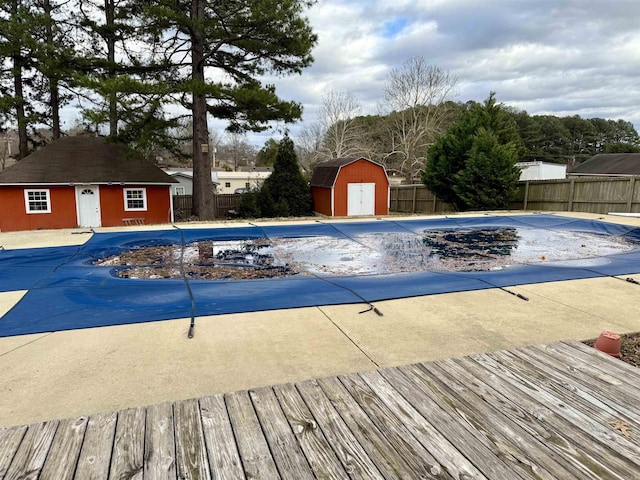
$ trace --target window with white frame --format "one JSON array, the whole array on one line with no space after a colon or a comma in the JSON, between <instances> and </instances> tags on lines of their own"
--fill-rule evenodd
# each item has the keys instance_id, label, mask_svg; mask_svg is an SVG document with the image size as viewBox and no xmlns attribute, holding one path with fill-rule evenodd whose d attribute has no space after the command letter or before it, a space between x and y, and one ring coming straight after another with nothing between
<instances>
[{"instance_id":1,"label":"window with white frame","mask_svg":"<svg viewBox=\"0 0 640 480\"><path fill-rule=\"evenodd\" d=\"M185 187L183 186L176 186L175 189L175 195L185 195Z\"/></svg>"},{"instance_id":2,"label":"window with white frame","mask_svg":"<svg viewBox=\"0 0 640 480\"><path fill-rule=\"evenodd\" d=\"M51 206L50 191L49 189L27 190L25 188L24 193L25 199L26 213L30 214L45 213L51 213Z\"/></svg>"},{"instance_id":3,"label":"window with white frame","mask_svg":"<svg viewBox=\"0 0 640 480\"><path fill-rule=\"evenodd\" d=\"M230 188L231 186L231 182L225 182L225 188Z\"/></svg>"},{"instance_id":4,"label":"window with white frame","mask_svg":"<svg viewBox=\"0 0 640 480\"><path fill-rule=\"evenodd\" d=\"M147 205L146 188L137 188L135 189L124 189L124 202L125 211L147 211Z\"/></svg>"}]
</instances>

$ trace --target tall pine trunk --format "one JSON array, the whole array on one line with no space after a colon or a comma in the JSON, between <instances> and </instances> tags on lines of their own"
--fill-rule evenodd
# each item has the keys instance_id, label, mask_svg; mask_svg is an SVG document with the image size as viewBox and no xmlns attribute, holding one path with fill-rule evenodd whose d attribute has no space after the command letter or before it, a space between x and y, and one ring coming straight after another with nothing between
<instances>
[{"instance_id":1,"label":"tall pine trunk","mask_svg":"<svg viewBox=\"0 0 640 480\"><path fill-rule=\"evenodd\" d=\"M16 119L18 127L18 140L19 154L18 158L21 159L28 155L27 121L25 111L25 106L23 88L22 66L23 60L19 55L14 55L13 60L14 92L15 96L15 107Z\"/></svg>"},{"instance_id":2,"label":"tall pine trunk","mask_svg":"<svg viewBox=\"0 0 640 480\"><path fill-rule=\"evenodd\" d=\"M24 60L21 55L20 51L20 47L17 47L11 56L12 62L12 73L14 85L14 90L15 112L18 129L18 159L24 158L28 153L27 122L25 111L25 105L23 87L23 72ZM18 1L13 1L11 5L11 13L14 18L17 18L18 12Z\"/></svg>"},{"instance_id":3,"label":"tall pine trunk","mask_svg":"<svg viewBox=\"0 0 640 480\"><path fill-rule=\"evenodd\" d=\"M194 87L192 102L193 148L193 214L201 220L211 220L215 218L213 206L213 184L211 178L211 157L209 151L206 96L202 93L205 82L204 71L204 45L202 36L201 23L204 19L204 0L191 0L191 16L193 27L191 38L192 72Z\"/></svg>"},{"instance_id":4,"label":"tall pine trunk","mask_svg":"<svg viewBox=\"0 0 640 480\"><path fill-rule=\"evenodd\" d=\"M115 47L116 43L115 20L115 0L104 0L105 16L105 21L107 28L107 32L105 38L107 49L108 71L108 78L113 79L115 75ZM109 113L109 136L114 138L117 134L118 126L117 97L115 92L108 93Z\"/></svg>"},{"instance_id":5,"label":"tall pine trunk","mask_svg":"<svg viewBox=\"0 0 640 480\"><path fill-rule=\"evenodd\" d=\"M48 80L49 82L49 90L50 98L49 102L51 110L52 132L53 139L59 139L61 135L60 118L59 112L60 108L59 83L57 75L50 72ZM48 45L54 45L54 39L52 25L53 20L51 14L52 8L49 0L43 0L43 7L46 17L46 40Z\"/></svg>"}]
</instances>

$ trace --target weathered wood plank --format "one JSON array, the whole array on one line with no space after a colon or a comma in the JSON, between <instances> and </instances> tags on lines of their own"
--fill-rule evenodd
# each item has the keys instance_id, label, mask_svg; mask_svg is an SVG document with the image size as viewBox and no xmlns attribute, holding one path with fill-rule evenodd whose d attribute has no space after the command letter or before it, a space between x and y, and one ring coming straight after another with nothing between
<instances>
[{"instance_id":1,"label":"weathered wood plank","mask_svg":"<svg viewBox=\"0 0 640 480\"><path fill-rule=\"evenodd\" d=\"M381 370L380 374L397 390L454 445L464 455L482 472L489 478L510 480L516 478L557 480L557 476L547 471L543 465L538 465L529 460L528 454L516 451L510 443L504 443L497 438L494 428L488 424L473 424L466 418L459 415L459 407L449 394L442 391L434 381L430 381L419 371L415 373L408 369L393 368Z\"/></svg>"},{"instance_id":2,"label":"weathered wood plank","mask_svg":"<svg viewBox=\"0 0 640 480\"><path fill-rule=\"evenodd\" d=\"M303 478L388 478L510 478L616 480L637 478L640 471L640 372L579 343L565 342L436 362L265 388L188 401L128 410L122 412L0 430L0 480L116 479ZM609 424L615 420L628 425L628 435Z\"/></svg>"},{"instance_id":3,"label":"weathered wood plank","mask_svg":"<svg viewBox=\"0 0 640 480\"><path fill-rule=\"evenodd\" d=\"M200 417L200 410L197 400L188 400L174 403L174 422L175 436L176 466L177 474L179 479L206 479L210 478L210 473Z\"/></svg>"},{"instance_id":4,"label":"weathered wood plank","mask_svg":"<svg viewBox=\"0 0 640 480\"><path fill-rule=\"evenodd\" d=\"M337 456L352 479L380 479L384 478L326 396L316 381L305 381L296 384L298 390Z\"/></svg>"},{"instance_id":5,"label":"weathered wood plank","mask_svg":"<svg viewBox=\"0 0 640 480\"><path fill-rule=\"evenodd\" d=\"M26 480L37 479L41 472L47 455L50 449L58 425L58 421L50 421L50 422L35 424L29 426L3 480Z\"/></svg>"},{"instance_id":6,"label":"weathered wood plank","mask_svg":"<svg viewBox=\"0 0 640 480\"><path fill-rule=\"evenodd\" d=\"M567 389L570 394L575 395L595 406L603 405L605 409L619 413L633 422L640 425L640 395L629 392L624 385L616 387L600 381L578 370L569 364L563 364L546 351L534 348L525 348L512 351L512 354L534 365L559 387Z\"/></svg>"},{"instance_id":7,"label":"weathered wood plank","mask_svg":"<svg viewBox=\"0 0 640 480\"><path fill-rule=\"evenodd\" d=\"M39 480L62 480L74 478L77 462L80 454L85 432L88 422L88 417L77 417L79 418L60 421L50 450L48 454L41 474Z\"/></svg>"},{"instance_id":8,"label":"weathered wood plank","mask_svg":"<svg viewBox=\"0 0 640 480\"><path fill-rule=\"evenodd\" d=\"M504 374L505 377L517 383L517 389L530 394L535 387L535 398L542 404L569 421L576 427L590 434L593 438L610 446L618 453L637 465L640 472L640 449L632 442L611 427L608 422L618 420L619 414L599 401L597 408L579 396L567 391L563 385L554 384L547 376L537 370L533 365L518 358L511 353L504 351L482 355L482 361L492 364L498 368L504 367L508 369L509 375ZM537 378L537 382L533 383L532 378ZM595 400L591 395L590 400Z\"/></svg>"},{"instance_id":9,"label":"weathered wood plank","mask_svg":"<svg viewBox=\"0 0 640 480\"><path fill-rule=\"evenodd\" d=\"M223 394L199 399L199 403L204 436L209 460L209 467L213 478L223 480L229 480L244 479L244 473L224 400Z\"/></svg>"},{"instance_id":10,"label":"weathered wood plank","mask_svg":"<svg viewBox=\"0 0 640 480\"><path fill-rule=\"evenodd\" d=\"M378 452L368 452L372 459L386 475L390 467L393 478L452 478L447 472L402 423L371 390L359 376L342 376L339 380L335 378L319 380L320 385L360 442L364 446L370 442Z\"/></svg>"},{"instance_id":11,"label":"weathered wood plank","mask_svg":"<svg viewBox=\"0 0 640 480\"><path fill-rule=\"evenodd\" d=\"M428 421L383 378L379 372L366 372L359 374L373 391L402 422L409 428L420 443L429 450L438 462L455 478L482 479L487 478L466 458Z\"/></svg>"},{"instance_id":12,"label":"weathered wood plank","mask_svg":"<svg viewBox=\"0 0 640 480\"><path fill-rule=\"evenodd\" d=\"M0 479L3 479L18 449L27 430L27 426L19 426L21 427L5 428L0 429Z\"/></svg>"},{"instance_id":13,"label":"weathered wood plank","mask_svg":"<svg viewBox=\"0 0 640 480\"><path fill-rule=\"evenodd\" d=\"M640 393L640 389L634 385L637 382L629 382L630 377L628 372L618 370L610 365L609 360L605 361L598 355L583 352L561 342L548 345L541 345L537 347L545 356L552 357L556 359L562 370L576 371L584 374L594 382L611 387L618 387L627 384L634 394Z\"/></svg>"},{"instance_id":14,"label":"weathered wood plank","mask_svg":"<svg viewBox=\"0 0 640 480\"><path fill-rule=\"evenodd\" d=\"M572 429L570 425L560 417L527 396L522 394L509 383L467 358L446 360L420 365L425 368L433 366L464 383L465 388L473 392L485 402L513 421L535 438L557 453L562 460L586 473L577 478L592 478L612 480L623 480L636 468L627 462L610 453L609 448L597 442L578 429Z\"/></svg>"},{"instance_id":15,"label":"weathered wood plank","mask_svg":"<svg viewBox=\"0 0 640 480\"><path fill-rule=\"evenodd\" d=\"M556 349L587 364L591 364L595 368L609 375L626 382L631 378L635 379L634 384L640 390L640 369L627 364L618 359L614 358L580 342L574 341L565 341L546 346Z\"/></svg>"},{"instance_id":16,"label":"weathered wood plank","mask_svg":"<svg viewBox=\"0 0 640 480\"><path fill-rule=\"evenodd\" d=\"M609 446L593 439L590 435L574 425L568 420L541 403L537 397L533 397L522 391L509 380L501 375L507 376L511 374L505 369L487 369L471 359L467 357L455 360L460 366L462 371L469 372L479 381L487 384L493 389L501 393L504 401L522 410L529 423L522 423L533 428L541 426L546 433L547 441L552 442L570 454L572 459L582 465L588 470L598 472L601 478L611 478L624 479L637 469L635 465L611 450ZM535 393L538 388L534 387L531 393Z\"/></svg>"},{"instance_id":17,"label":"weathered wood plank","mask_svg":"<svg viewBox=\"0 0 640 480\"><path fill-rule=\"evenodd\" d=\"M256 412L280 475L285 478L307 479L311 480L315 478L294 436L290 426L281 410L279 403L273 391L269 386L258 389L251 390L249 394Z\"/></svg>"},{"instance_id":18,"label":"weathered wood plank","mask_svg":"<svg viewBox=\"0 0 640 480\"><path fill-rule=\"evenodd\" d=\"M134 409L129 409L118 412L114 443L109 474L109 479L118 480L143 480L144 456L145 422L146 410L142 406Z\"/></svg>"},{"instance_id":19,"label":"weathered wood plank","mask_svg":"<svg viewBox=\"0 0 640 480\"><path fill-rule=\"evenodd\" d=\"M103 480L107 478L111 461L112 448L114 443L117 418L117 412L101 414L90 417L87 425L83 443L77 465L76 474L76 479L99 480Z\"/></svg>"},{"instance_id":20,"label":"weathered wood plank","mask_svg":"<svg viewBox=\"0 0 640 480\"><path fill-rule=\"evenodd\" d=\"M247 391L224 394L225 401L237 443L245 474L248 479L260 478L265 479L280 479L278 471L270 452L267 442L263 434Z\"/></svg>"},{"instance_id":21,"label":"weathered wood plank","mask_svg":"<svg viewBox=\"0 0 640 480\"><path fill-rule=\"evenodd\" d=\"M168 403L150 406L146 410L145 429L144 480L155 480L176 479L176 459L174 429L173 409L172 404Z\"/></svg>"},{"instance_id":22,"label":"weathered wood plank","mask_svg":"<svg viewBox=\"0 0 640 480\"><path fill-rule=\"evenodd\" d=\"M617 397L622 394L621 400L625 407L640 414L640 405L637 399L640 395L640 369L627 364L622 361L596 351L590 347L582 346L592 350L584 352L563 342L559 342L552 345L539 346L536 350L541 352L547 357L555 357L564 368L559 369L566 373L570 373L574 376L578 375L590 383L611 391L611 397Z\"/></svg>"},{"instance_id":23,"label":"weathered wood plank","mask_svg":"<svg viewBox=\"0 0 640 480\"><path fill-rule=\"evenodd\" d=\"M407 375L413 375L417 384L424 389L429 389L442 396L444 402L451 402L452 409L466 421L479 431L485 431L487 438L494 442L498 448L506 450L508 454L537 473L541 470L548 472L558 479L589 478L595 480L599 478L580 466L566 460L563 453L553 448L552 442L548 442L537 432L522 427L513 418L508 409L501 404L497 405L488 394L479 395L468 386L468 382L454 374L450 374L434 364L422 364L399 368Z\"/></svg>"},{"instance_id":24,"label":"weathered wood plank","mask_svg":"<svg viewBox=\"0 0 640 480\"><path fill-rule=\"evenodd\" d=\"M294 384L285 385L277 385L273 387L284 414L313 471L317 478L329 480L344 480L350 478L335 454L296 388Z\"/></svg>"}]
</instances>

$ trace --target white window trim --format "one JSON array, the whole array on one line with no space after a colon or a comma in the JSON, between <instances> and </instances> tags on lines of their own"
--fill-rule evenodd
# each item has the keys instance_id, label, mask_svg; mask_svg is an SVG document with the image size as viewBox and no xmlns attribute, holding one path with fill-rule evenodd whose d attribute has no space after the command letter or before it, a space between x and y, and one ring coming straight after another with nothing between
<instances>
[{"instance_id":1,"label":"white window trim","mask_svg":"<svg viewBox=\"0 0 640 480\"><path fill-rule=\"evenodd\" d=\"M27 214L42 214L51 213L51 200L50 189L24 189L25 206L25 210ZM46 194L47 210L31 210L29 204L29 192L45 192Z\"/></svg>"},{"instance_id":2,"label":"white window trim","mask_svg":"<svg viewBox=\"0 0 640 480\"><path fill-rule=\"evenodd\" d=\"M147 195L146 188L123 188L124 208L125 211L147 211ZM142 191L143 193L142 198L143 204L143 208L129 208L128 203L127 192Z\"/></svg>"},{"instance_id":3,"label":"white window trim","mask_svg":"<svg viewBox=\"0 0 640 480\"><path fill-rule=\"evenodd\" d=\"M175 186L175 195L181 196L185 195L186 190L184 186Z\"/></svg>"}]
</instances>

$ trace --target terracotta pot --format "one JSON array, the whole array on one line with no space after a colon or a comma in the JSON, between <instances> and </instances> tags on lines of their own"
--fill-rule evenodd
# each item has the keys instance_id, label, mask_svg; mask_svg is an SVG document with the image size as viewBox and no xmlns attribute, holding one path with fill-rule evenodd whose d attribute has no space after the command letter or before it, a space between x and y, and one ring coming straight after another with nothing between
<instances>
[{"instance_id":1,"label":"terracotta pot","mask_svg":"<svg viewBox=\"0 0 640 480\"><path fill-rule=\"evenodd\" d=\"M620 335L613 332L607 331L603 331L599 336L594 346L598 350L605 353L618 358L622 355L620 349L621 344Z\"/></svg>"}]
</instances>

